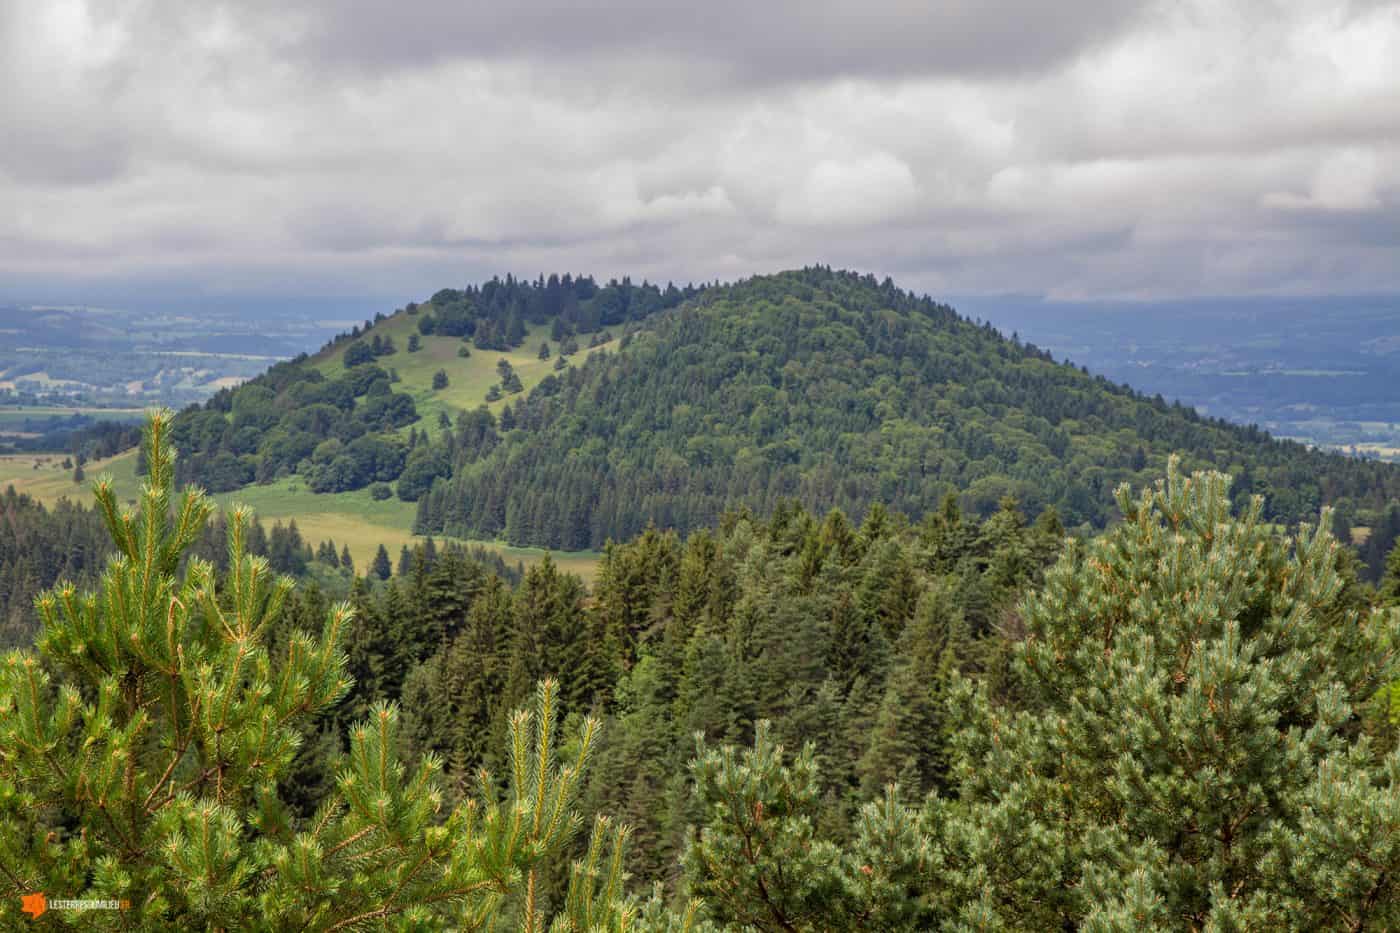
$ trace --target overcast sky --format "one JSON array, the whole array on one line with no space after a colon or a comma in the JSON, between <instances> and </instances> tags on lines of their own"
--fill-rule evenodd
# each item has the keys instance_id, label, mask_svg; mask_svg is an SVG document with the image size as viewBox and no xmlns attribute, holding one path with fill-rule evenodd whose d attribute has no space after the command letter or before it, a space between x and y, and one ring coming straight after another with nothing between
<instances>
[{"instance_id":1,"label":"overcast sky","mask_svg":"<svg viewBox=\"0 0 1400 933\"><path fill-rule=\"evenodd\" d=\"M1066 297L1154 297L1204 294L1400 292L1400 3L1330 0L928 0L712 0L674 4L660 0L392 0L0 0L0 295L233 293L415 296L501 272L577 271L678 280L724 279L818 262L873 272L934 295L1017 292Z\"/></svg>"}]
</instances>

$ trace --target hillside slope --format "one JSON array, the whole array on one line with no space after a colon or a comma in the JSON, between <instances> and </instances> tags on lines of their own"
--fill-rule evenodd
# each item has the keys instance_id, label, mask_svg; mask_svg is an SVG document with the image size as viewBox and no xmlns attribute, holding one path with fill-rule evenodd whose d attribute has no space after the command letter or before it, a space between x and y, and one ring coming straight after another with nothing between
<instances>
[{"instance_id":1,"label":"hillside slope","mask_svg":"<svg viewBox=\"0 0 1400 933\"><path fill-rule=\"evenodd\" d=\"M557 373L615 345L612 332L693 296L696 290L616 282L600 286L590 278L566 276L527 282L508 277L460 290L442 289L429 300L376 318L328 343L320 352L281 363L245 385L219 392L205 404L192 406L178 414L171 433L180 452L177 477L218 494L219 501L249 504L264 518L294 519L314 542L329 538L349 547L357 566L364 566L382 543L394 550L411 542L415 500L437 477L450 475L457 458L443 455L443 444L465 429L511 422L510 406ZM538 561L543 552L475 539L469 543L495 548L507 561ZM590 577L598 555L581 550L560 563Z\"/></svg>"},{"instance_id":2,"label":"hillside slope","mask_svg":"<svg viewBox=\"0 0 1400 933\"><path fill-rule=\"evenodd\" d=\"M1214 466L1236 474L1236 494L1267 493L1271 518L1285 523L1315 518L1320 505L1344 500L1352 514L1379 513L1400 494L1400 469L1322 454L1134 393L961 317L950 308L866 276L813 268L701 289L611 283L600 287L589 278L509 279L437 294L339 337L318 354L280 364L259 378L181 413L174 426L181 477L217 492L275 490L282 504L313 515L323 501L337 513L416 514L413 531L580 552L634 536L651 523L684 531L713 525L730 508L745 506L765 514L788 498L818 513L837 507L858 518L876 500L914 517L930 513L950 492L983 516L1011 495L1033 514L1053 505L1067 524L1103 524L1112 513L1112 489L1122 481L1150 482L1174 451L1191 467Z\"/></svg>"},{"instance_id":3,"label":"hillside slope","mask_svg":"<svg viewBox=\"0 0 1400 933\"><path fill-rule=\"evenodd\" d=\"M1102 524L1110 517L1112 489L1123 480L1146 482L1162 472L1169 453L1182 453L1189 467L1214 466L1236 474L1238 495L1267 491L1272 519L1289 522L1315 518L1322 504L1346 497L1357 508L1377 509L1400 494L1400 469L1325 455L1134 393L959 317L952 309L867 277L815 268L708 289L678 310L648 317L622 353L606 353L538 388L513 409L510 426L480 424L454 439L442 455L457 465L419 501L417 529L573 549L631 537L651 522L684 530L712 525L728 508L743 505L765 513L788 497L817 512L838 507L858 516L875 500L913 516L930 513L949 492L961 493L965 505L985 515L1006 495L1016 496L1031 513L1054 505L1068 524Z\"/></svg>"},{"instance_id":4,"label":"hillside slope","mask_svg":"<svg viewBox=\"0 0 1400 933\"><path fill-rule=\"evenodd\" d=\"M410 502L436 475L428 447L418 443L469 413L493 419L508 407L509 400L548 380L553 373L587 357L612 338L609 330L681 303L695 291L613 282L601 288L588 277L553 276L531 283L509 278L462 290L443 289L421 306L415 303L338 337L316 354L281 363L246 384L217 393L206 404L181 411L172 428L181 455L177 468L181 482L196 481L215 493L300 475L314 493L340 493L398 480L399 498Z\"/></svg>"}]
</instances>

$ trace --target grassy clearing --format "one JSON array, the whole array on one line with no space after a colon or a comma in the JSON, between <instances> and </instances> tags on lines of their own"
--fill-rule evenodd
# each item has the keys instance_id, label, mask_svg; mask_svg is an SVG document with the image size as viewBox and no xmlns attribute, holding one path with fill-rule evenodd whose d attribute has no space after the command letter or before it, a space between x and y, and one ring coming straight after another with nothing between
<instances>
[{"instance_id":1,"label":"grassy clearing","mask_svg":"<svg viewBox=\"0 0 1400 933\"><path fill-rule=\"evenodd\" d=\"M451 418L461 411L473 410L484 404L497 414L513 398L520 398L554 370L557 343L549 340L550 325L531 325L522 347L509 351L480 350L456 337L420 336L421 348L416 354L406 351L410 337L416 333L419 316L400 313L375 325L365 338L391 337L397 349L396 354L379 359L379 366L397 371L401 381L393 388L412 396L421 418L416 427L436 434L438 414L445 411ZM525 392L487 404L486 395L491 386L499 382L497 363L503 357L508 360L521 379ZM348 341L314 358L314 365L331 379L344 373L343 357ZM444 370L450 379L448 387L439 391L432 390L432 378L439 369ZM582 349L570 359L580 363L602 347ZM541 342L550 342L551 358L543 361L537 357ZM457 355L460 348L466 346L471 356L463 359ZM426 306L419 314L431 311Z\"/></svg>"},{"instance_id":2,"label":"grassy clearing","mask_svg":"<svg viewBox=\"0 0 1400 933\"><path fill-rule=\"evenodd\" d=\"M140 489L140 480L135 473L136 451L132 449L105 460L91 461L84 468L87 479L81 484L72 481L73 470L61 467L66 455L45 453L0 456L0 489L13 485L18 492L27 494L47 504L51 504L63 498L85 503L92 502L91 482L104 472L111 475L118 497L123 501L134 500Z\"/></svg>"},{"instance_id":3,"label":"grassy clearing","mask_svg":"<svg viewBox=\"0 0 1400 933\"><path fill-rule=\"evenodd\" d=\"M374 501L365 490L332 494L312 494L298 478L292 478L263 486L256 485L214 497L223 506L240 503L252 508L265 524L295 520L304 539L315 545L326 539L335 540L337 547L348 546L357 568L362 571L373 558L379 545L384 544L396 561L399 550L406 545L412 547L426 539L410 532L417 508L396 498ZM450 540L496 552L508 563L534 564L547 553L543 549L514 547L500 542L438 538L439 542ZM555 563L589 581L593 580L600 555L596 552L551 553Z\"/></svg>"}]
</instances>

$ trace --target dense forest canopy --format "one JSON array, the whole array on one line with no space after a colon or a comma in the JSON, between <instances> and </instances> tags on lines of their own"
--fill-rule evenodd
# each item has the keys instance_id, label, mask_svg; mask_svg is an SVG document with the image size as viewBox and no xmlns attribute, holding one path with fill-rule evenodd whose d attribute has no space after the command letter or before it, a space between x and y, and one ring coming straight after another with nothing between
<instances>
[{"instance_id":1,"label":"dense forest canopy","mask_svg":"<svg viewBox=\"0 0 1400 933\"><path fill-rule=\"evenodd\" d=\"M1005 495L1014 495L1034 514L1053 504L1067 523L1100 526L1112 515L1112 490L1119 482L1160 473L1170 452L1180 452L1191 466L1231 470L1237 498L1265 492L1272 519L1289 524L1315 516L1322 504L1345 499L1355 508L1380 509L1400 492L1400 467L1356 462L1272 440L1256 429L1230 425L1098 379L958 316L951 308L863 276L810 269L708 289L678 310L646 319L621 352L602 355L534 393L512 411L513 430L473 428L443 444L455 470L420 500L418 529L575 549L633 536L650 523L686 530L712 525L725 510L741 503L766 513L787 497L819 511L838 507L857 517L875 501L915 516L929 513L953 490L970 510L989 515Z\"/></svg>"},{"instance_id":2,"label":"dense forest canopy","mask_svg":"<svg viewBox=\"0 0 1400 933\"><path fill-rule=\"evenodd\" d=\"M656 528L608 548L592 592L547 560L510 581L475 555L426 542L399 562L355 579L348 603L332 603L317 585L298 590L247 549L251 525L241 509L211 529L212 506L199 490L176 495L168 421L155 419L142 455L150 477L135 508L120 511L109 483L98 481L97 512L115 555L90 596L64 582L36 602L44 626L33 650L12 651L0 666L0 846L3 917L18 922L19 895L44 889L128 902L117 927L528 930L1388 929L1400 922L1400 756L1396 693L1400 549L1391 554L1378 592L1355 581L1354 562L1322 523L1287 532L1266 521L1261 497L1235 506L1228 476L1167 465L1165 479L1115 495L1121 521L1088 541L1067 536L1050 509L1031 524L1008 497L985 520L963 513L954 494L917 522L875 503L858 521L784 500L766 517L741 508L685 538ZM214 531L227 539L219 564L199 556Z\"/></svg>"}]
</instances>

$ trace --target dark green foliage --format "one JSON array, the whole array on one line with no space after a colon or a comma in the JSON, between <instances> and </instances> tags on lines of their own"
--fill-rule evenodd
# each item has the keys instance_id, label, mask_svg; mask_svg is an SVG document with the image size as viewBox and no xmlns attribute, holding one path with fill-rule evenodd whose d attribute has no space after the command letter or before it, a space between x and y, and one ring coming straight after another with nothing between
<instances>
[{"instance_id":1,"label":"dark green foliage","mask_svg":"<svg viewBox=\"0 0 1400 933\"><path fill-rule=\"evenodd\" d=\"M377 550L376 555L371 564L369 572L371 576L380 580L387 580L390 576L392 572L392 568L386 548L381 544Z\"/></svg>"},{"instance_id":2,"label":"dark green foliage","mask_svg":"<svg viewBox=\"0 0 1400 933\"><path fill-rule=\"evenodd\" d=\"M415 529L573 550L634 537L650 523L687 532L714 525L726 510L742 505L767 514L787 497L821 513L836 508L857 519L876 501L916 517L931 514L951 491L980 518L1010 495L1032 516L1052 506L1069 527L1101 526L1111 517L1113 485L1160 468L1168 451L1181 451L1188 466L1228 468L1238 476L1235 498L1266 492L1270 520L1292 525L1337 500L1342 520L1372 528L1364 553L1367 579L1378 580L1384 556L1400 531L1400 513L1386 508L1400 493L1400 471L1390 465L1334 457L1197 415L1054 362L1044 352L961 318L949 308L867 277L816 268L696 290L616 282L600 287L589 278L498 279L464 290L443 289L419 310L419 331L460 337L496 353L519 345L524 324L550 323L558 373L511 406L517 434L474 447L443 430L433 435L433 456L404 457L391 433L418 420L413 402L374 361L393 347L370 328L343 338L364 360L330 381L305 359L293 361L179 416L180 478L220 491L300 473L314 492L345 491L406 476L398 495L419 504ZM572 371L564 362L584 334L594 346L609 342L613 327L624 327L625 353L596 352ZM500 382L488 389L488 402L523 393L520 375L501 357Z\"/></svg>"},{"instance_id":3,"label":"dark green foliage","mask_svg":"<svg viewBox=\"0 0 1400 933\"><path fill-rule=\"evenodd\" d=\"M306 573L308 563L313 559L311 548L302 538L294 520L284 527L280 522L275 522L268 536L267 558L270 567L278 573L293 576L300 576Z\"/></svg>"},{"instance_id":4,"label":"dark green foliage","mask_svg":"<svg viewBox=\"0 0 1400 933\"><path fill-rule=\"evenodd\" d=\"M1346 495L1358 510L1375 510L1400 493L1400 468L1319 453L1136 394L959 317L952 309L865 276L810 269L707 289L677 311L642 319L626 353L596 354L546 392L535 390L514 413L531 430L454 469L454 476L420 499L418 528L474 537L504 536L512 543L576 549L634 537L650 523L686 531L714 525L726 510L741 504L767 514L785 497L822 512L836 507L857 518L876 501L915 517L934 512L948 492L960 491L964 507L985 516L1011 495L1033 516L1053 505L1065 524L1102 526L1112 515L1112 489L1162 465L1168 452L1180 451L1189 467L1216 465L1242 474L1235 498L1266 490L1270 520L1291 524L1314 515L1323 503ZM558 344L561 358L569 352L567 336Z\"/></svg>"},{"instance_id":5,"label":"dark green foliage","mask_svg":"<svg viewBox=\"0 0 1400 933\"><path fill-rule=\"evenodd\" d=\"M627 279L611 282L600 288L592 278L551 275L531 282L508 276L463 289L444 289L434 294L428 306L430 317L419 322L420 333L471 338L478 349L503 351L520 345L526 334L526 324L552 322L551 340L559 341L564 333L594 332L602 325L639 320L664 308L673 307L694 294L696 289L660 288L649 284L634 285Z\"/></svg>"},{"instance_id":6,"label":"dark green foliage","mask_svg":"<svg viewBox=\"0 0 1400 933\"><path fill-rule=\"evenodd\" d=\"M0 648L23 647L31 643L37 623L32 611L33 599L62 578L86 585L96 580L111 550L111 545L100 514L63 499L50 510L29 496L17 494L12 487L0 493Z\"/></svg>"},{"instance_id":7,"label":"dark green foliage","mask_svg":"<svg viewBox=\"0 0 1400 933\"><path fill-rule=\"evenodd\" d=\"M446 447L423 444L413 451L397 483L397 494L400 499L411 502L416 501L429 490L436 478L449 476L451 468Z\"/></svg>"},{"instance_id":8,"label":"dark green foliage","mask_svg":"<svg viewBox=\"0 0 1400 933\"><path fill-rule=\"evenodd\" d=\"M1400 501L1391 504L1379 514L1371 526L1366 540L1359 550L1366 578L1374 582L1380 580L1385 571L1387 558L1400 542Z\"/></svg>"},{"instance_id":9,"label":"dark green foliage","mask_svg":"<svg viewBox=\"0 0 1400 933\"><path fill-rule=\"evenodd\" d=\"M358 341L347 347L343 359L343 365L348 369L368 363L372 363L380 357L392 355L397 352L392 337L382 337L377 334L369 342Z\"/></svg>"},{"instance_id":10,"label":"dark green foliage","mask_svg":"<svg viewBox=\"0 0 1400 933\"><path fill-rule=\"evenodd\" d=\"M361 488L373 482L394 480L404 468L405 451L400 441L383 433L412 423L418 416L411 396L391 391L389 376L375 364L358 365L331 381L301 359L273 367L264 375L238 388L217 393L203 408L190 408L176 416L171 437L182 455L177 464L177 481L197 484L212 491L226 491L256 481L265 482L297 472L305 476L312 491L334 492Z\"/></svg>"},{"instance_id":11,"label":"dark green foliage","mask_svg":"<svg viewBox=\"0 0 1400 933\"><path fill-rule=\"evenodd\" d=\"M683 850L689 808L683 776L696 730L720 741L749 743L756 719L772 719L774 737L796 745L815 741L822 765L815 820L824 827L848 827L857 816L859 801L879 794L891 776L915 790L946 786L952 724L942 712L954 672L993 666L1005 648L997 625L1058 549L1059 540L1021 522L970 521L967 533L930 544L928 532L879 509L858 529L837 512L820 521L787 503L765 524L739 513L726 519L717 535L696 534L683 544L674 534L648 530L630 544L609 546L599 569L583 662L575 675L575 689L612 711L587 801L634 824L638 843L629 851L630 867L643 877L663 877ZM1015 564L1002 551L1035 555L1010 577L993 569ZM969 618L958 607L976 602Z\"/></svg>"},{"instance_id":12,"label":"dark green foliage","mask_svg":"<svg viewBox=\"0 0 1400 933\"><path fill-rule=\"evenodd\" d=\"M1386 561L1383 575L1380 584L1378 594L1383 603L1391 605L1400 605L1400 542L1397 542L1391 549Z\"/></svg>"},{"instance_id":13,"label":"dark green foliage","mask_svg":"<svg viewBox=\"0 0 1400 933\"><path fill-rule=\"evenodd\" d=\"M448 376L445 370L440 369L434 373L432 380L432 388L437 391L447 388L449 384Z\"/></svg>"}]
</instances>

